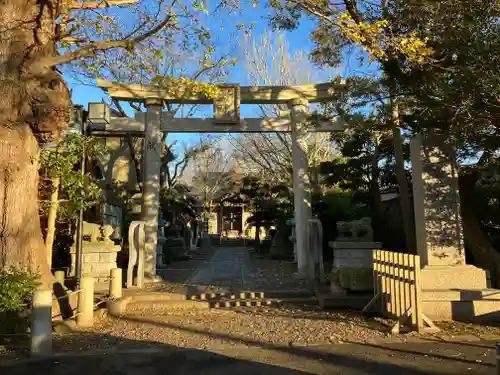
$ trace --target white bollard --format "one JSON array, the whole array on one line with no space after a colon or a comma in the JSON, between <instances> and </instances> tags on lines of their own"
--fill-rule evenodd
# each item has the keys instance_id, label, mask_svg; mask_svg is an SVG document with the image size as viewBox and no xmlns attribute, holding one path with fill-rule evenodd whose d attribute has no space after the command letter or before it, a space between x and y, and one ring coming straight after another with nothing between
<instances>
[{"instance_id":1,"label":"white bollard","mask_svg":"<svg viewBox=\"0 0 500 375\"><path fill-rule=\"evenodd\" d=\"M64 286L65 278L65 271L59 270L61 271L56 271L54 274L56 281L60 283L63 287Z\"/></svg>"},{"instance_id":2,"label":"white bollard","mask_svg":"<svg viewBox=\"0 0 500 375\"><path fill-rule=\"evenodd\" d=\"M114 268L116 269L111 269L110 274L109 293L109 297L113 299L117 299L122 297L122 269L120 268Z\"/></svg>"},{"instance_id":3,"label":"white bollard","mask_svg":"<svg viewBox=\"0 0 500 375\"><path fill-rule=\"evenodd\" d=\"M93 324L94 300L94 278L90 277L83 277L80 282L80 291L78 294L78 306L77 325L83 327L91 327Z\"/></svg>"},{"instance_id":4,"label":"white bollard","mask_svg":"<svg viewBox=\"0 0 500 375\"><path fill-rule=\"evenodd\" d=\"M52 353L52 290L36 290L33 295L33 303L31 321L31 334L30 332L31 342L30 347L31 355L36 356L50 356Z\"/></svg>"}]
</instances>

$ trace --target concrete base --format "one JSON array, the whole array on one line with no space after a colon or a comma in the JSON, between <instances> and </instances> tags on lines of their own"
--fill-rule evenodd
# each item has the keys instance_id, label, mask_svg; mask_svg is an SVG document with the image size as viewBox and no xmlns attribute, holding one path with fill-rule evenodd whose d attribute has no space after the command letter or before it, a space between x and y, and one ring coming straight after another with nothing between
<instances>
[{"instance_id":1,"label":"concrete base","mask_svg":"<svg viewBox=\"0 0 500 375\"><path fill-rule=\"evenodd\" d=\"M488 283L487 272L484 270L471 265L461 265L457 266L426 266L422 269L421 274L422 290L435 290L458 289L465 290L469 289L478 290L486 289L489 287Z\"/></svg>"},{"instance_id":2,"label":"concrete base","mask_svg":"<svg viewBox=\"0 0 500 375\"><path fill-rule=\"evenodd\" d=\"M144 277L144 283L158 283L163 281L163 278L159 275L155 275L145 274Z\"/></svg>"},{"instance_id":3,"label":"concrete base","mask_svg":"<svg viewBox=\"0 0 500 375\"><path fill-rule=\"evenodd\" d=\"M426 266L421 270L422 293L423 310L426 316L435 321L445 321L484 322L500 321L500 290L490 289L486 271L471 265L461 265L457 266Z\"/></svg>"},{"instance_id":4,"label":"concrete base","mask_svg":"<svg viewBox=\"0 0 500 375\"><path fill-rule=\"evenodd\" d=\"M438 321L456 321L480 323L500 322L500 290L491 289L475 290L470 289L466 290L460 290L456 289L448 290L435 290L423 290L423 308L424 312L431 320Z\"/></svg>"}]
</instances>

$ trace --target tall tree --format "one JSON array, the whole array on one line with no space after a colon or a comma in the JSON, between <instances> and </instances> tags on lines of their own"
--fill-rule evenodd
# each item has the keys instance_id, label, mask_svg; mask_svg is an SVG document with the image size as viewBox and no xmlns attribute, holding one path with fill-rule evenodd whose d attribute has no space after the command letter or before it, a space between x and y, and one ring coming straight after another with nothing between
<instances>
[{"instance_id":1,"label":"tall tree","mask_svg":"<svg viewBox=\"0 0 500 375\"><path fill-rule=\"evenodd\" d=\"M186 172L185 178L191 193L203 207L204 213L205 225L207 225L207 221L213 206L216 201L222 201L235 191L235 186L238 185L240 175L235 169L235 164L231 154L221 146L220 141L207 138L200 139L200 146L203 151L197 153L190 163L190 170Z\"/></svg>"},{"instance_id":2,"label":"tall tree","mask_svg":"<svg viewBox=\"0 0 500 375\"><path fill-rule=\"evenodd\" d=\"M308 83L317 81L321 78L315 73L317 71L307 55L301 51L292 52L284 33L264 31L258 38L254 39L247 38L244 46L245 51L244 64L251 83L255 85L291 85ZM286 182L291 186L292 172L291 135L286 133L254 133L230 137L230 142L244 161L244 168L254 176L259 176L264 181L276 184ZM310 168L314 170L321 162L331 159L336 152L328 133L316 133L310 132L306 138L302 146L306 149ZM276 105L260 105L259 110L262 117L277 117L288 107Z\"/></svg>"},{"instance_id":3,"label":"tall tree","mask_svg":"<svg viewBox=\"0 0 500 375\"><path fill-rule=\"evenodd\" d=\"M411 30L402 30L394 28L390 16L391 12L397 5L397 1L393 2L385 0L375 1L368 1L344 0L336 3L305 0L276 0L271 2L277 11L274 20L280 25L287 28L296 27L302 13L315 17L318 22L318 26L314 31L312 37L316 44L313 55L317 63L336 66L342 61L344 51L346 46L357 46L368 52L371 61L375 61L381 66L387 91L390 93L388 102L391 109L387 115L391 120L394 147L396 159L395 165L399 188L401 208L407 247L413 252L415 248L414 228L407 177L405 170L403 152L403 140L401 135L400 108L399 102L400 96L394 75L395 61L402 56L407 64L421 64L432 55L433 51L427 44L426 39L416 36Z\"/></svg>"},{"instance_id":4,"label":"tall tree","mask_svg":"<svg viewBox=\"0 0 500 375\"><path fill-rule=\"evenodd\" d=\"M60 65L72 63L72 68L81 68L97 73L111 50L120 50L115 54L123 54L123 73L130 69L125 56L132 55L136 45L148 46L152 52L160 45L168 45L173 51L178 45L187 50L208 40L207 29L192 20L194 14L203 12L205 8L201 2L183 3L177 0L152 2L132 0L112 0L100 2L79 2L68 0L5 0L0 5L0 233L0 268L15 266L41 273L43 281L49 281L50 273L46 260L43 241L37 214L38 166L40 144L55 138L67 127L71 109L70 92L58 69Z\"/></svg>"}]
</instances>

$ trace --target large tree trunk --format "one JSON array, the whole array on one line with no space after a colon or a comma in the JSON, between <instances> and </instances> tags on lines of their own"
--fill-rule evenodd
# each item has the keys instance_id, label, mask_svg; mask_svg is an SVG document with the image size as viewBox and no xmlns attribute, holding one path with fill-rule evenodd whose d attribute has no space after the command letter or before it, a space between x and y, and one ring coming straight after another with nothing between
<instances>
[{"instance_id":1,"label":"large tree trunk","mask_svg":"<svg viewBox=\"0 0 500 375\"><path fill-rule=\"evenodd\" d=\"M459 175L459 185L461 212L464 234L465 243L472 253L475 263L480 267L490 271L491 280L494 287L500 287L500 255L492 245L482 228L480 220L477 214L476 184L479 177L479 171L468 171Z\"/></svg>"},{"instance_id":2,"label":"large tree trunk","mask_svg":"<svg viewBox=\"0 0 500 375\"><path fill-rule=\"evenodd\" d=\"M0 268L18 267L27 270L40 272L43 282L49 282L51 277L38 216L38 175L39 143L56 137L68 124L71 105L69 92L60 75L46 64L45 58L56 54L57 27L56 22L59 12L56 0L3 0L0 4L0 195Z\"/></svg>"}]
</instances>

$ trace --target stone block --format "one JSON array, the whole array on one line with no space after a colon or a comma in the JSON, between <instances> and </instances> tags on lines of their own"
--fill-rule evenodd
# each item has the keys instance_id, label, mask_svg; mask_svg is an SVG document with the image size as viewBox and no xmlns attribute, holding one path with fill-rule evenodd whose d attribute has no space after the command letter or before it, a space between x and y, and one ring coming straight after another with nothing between
<instances>
[{"instance_id":1,"label":"stone block","mask_svg":"<svg viewBox=\"0 0 500 375\"><path fill-rule=\"evenodd\" d=\"M485 270L469 265L459 265L457 266L427 266L422 269L421 274L421 284L423 290L427 290L436 289L440 290L453 289L465 290L472 289L479 290L488 288L487 274Z\"/></svg>"},{"instance_id":2,"label":"stone block","mask_svg":"<svg viewBox=\"0 0 500 375\"><path fill-rule=\"evenodd\" d=\"M341 287L348 290L353 291L369 291L373 290L373 273L372 269L366 268L342 268L334 271L335 277L338 281Z\"/></svg>"},{"instance_id":3,"label":"stone block","mask_svg":"<svg viewBox=\"0 0 500 375\"><path fill-rule=\"evenodd\" d=\"M422 305L424 313L427 317L434 321L458 321L474 323L487 323L500 321L500 300L483 300L461 301L429 301L423 300Z\"/></svg>"},{"instance_id":4,"label":"stone block","mask_svg":"<svg viewBox=\"0 0 500 375\"><path fill-rule=\"evenodd\" d=\"M82 269L83 274L85 275L91 273L92 273L93 269L93 265L96 263L84 263Z\"/></svg>"},{"instance_id":5,"label":"stone block","mask_svg":"<svg viewBox=\"0 0 500 375\"><path fill-rule=\"evenodd\" d=\"M381 248L381 243L375 242L343 242L335 241L330 243L330 245L333 249L333 254L334 262L333 266L335 269L342 268L372 268L372 250Z\"/></svg>"},{"instance_id":6,"label":"stone block","mask_svg":"<svg viewBox=\"0 0 500 375\"><path fill-rule=\"evenodd\" d=\"M111 253L100 253L98 254L99 262L103 263L107 263L116 262L117 257L117 253L113 252Z\"/></svg>"},{"instance_id":7,"label":"stone block","mask_svg":"<svg viewBox=\"0 0 500 375\"><path fill-rule=\"evenodd\" d=\"M99 263L100 259L100 257L99 253L91 253L87 254L83 254L83 259L84 263Z\"/></svg>"},{"instance_id":8,"label":"stone block","mask_svg":"<svg viewBox=\"0 0 500 375\"><path fill-rule=\"evenodd\" d=\"M332 241L330 242L329 243L329 247L333 249L362 249L370 251L370 255L372 250L377 249L381 249L382 247L382 243L380 242L364 242L342 241Z\"/></svg>"}]
</instances>

